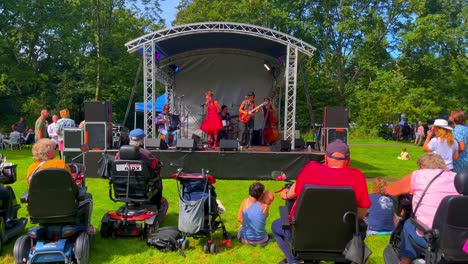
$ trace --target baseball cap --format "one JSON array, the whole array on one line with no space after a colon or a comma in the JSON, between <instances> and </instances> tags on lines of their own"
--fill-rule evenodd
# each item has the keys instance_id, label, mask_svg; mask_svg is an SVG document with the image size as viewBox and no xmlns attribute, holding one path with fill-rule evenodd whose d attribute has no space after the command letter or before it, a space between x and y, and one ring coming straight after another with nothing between
<instances>
[{"instance_id":1,"label":"baseball cap","mask_svg":"<svg viewBox=\"0 0 468 264\"><path fill-rule=\"evenodd\" d=\"M131 130L129 134L130 140L135 141L140 141L145 138L146 135L142 129L136 128L138 129Z\"/></svg>"},{"instance_id":2,"label":"baseball cap","mask_svg":"<svg viewBox=\"0 0 468 264\"><path fill-rule=\"evenodd\" d=\"M338 160L345 160L349 159L350 155L350 153L348 145L341 140L339 139L337 139L330 143L329 143L326 149L326 155L331 158ZM335 157L334 158L333 153L337 153L335 152L340 153L345 156L343 157Z\"/></svg>"}]
</instances>

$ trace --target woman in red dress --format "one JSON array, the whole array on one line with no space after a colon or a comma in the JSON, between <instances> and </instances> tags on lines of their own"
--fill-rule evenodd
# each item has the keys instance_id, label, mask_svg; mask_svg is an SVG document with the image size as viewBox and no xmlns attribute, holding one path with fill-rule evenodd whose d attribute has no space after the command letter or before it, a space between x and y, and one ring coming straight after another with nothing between
<instances>
[{"instance_id":1,"label":"woman in red dress","mask_svg":"<svg viewBox=\"0 0 468 264\"><path fill-rule=\"evenodd\" d=\"M211 137L213 137L214 147L218 147L218 131L224 128L218 113L221 108L219 104L214 98L214 93L210 90L205 93L206 102L205 103L205 109L207 114L205 119L201 125L200 128L202 131L207 133L208 137L208 146L211 147L212 145Z\"/></svg>"}]
</instances>

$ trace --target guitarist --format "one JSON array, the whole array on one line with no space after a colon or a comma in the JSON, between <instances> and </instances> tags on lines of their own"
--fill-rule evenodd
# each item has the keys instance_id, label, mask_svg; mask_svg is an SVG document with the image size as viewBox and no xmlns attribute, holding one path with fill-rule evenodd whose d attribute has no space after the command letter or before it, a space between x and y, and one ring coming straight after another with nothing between
<instances>
[{"instance_id":1,"label":"guitarist","mask_svg":"<svg viewBox=\"0 0 468 264\"><path fill-rule=\"evenodd\" d=\"M247 95L247 99L242 102L239 108L239 112L240 116L245 116L249 118L247 122L240 122L240 128L242 132L241 140L240 144L245 147L247 147L247 148L251 146L252 137L254 128L254 114L258 112L259 110L260 109L256 109L253 113L250 113L251 110L257 107L257 105L254 100L255 98L255 93L251 90Z\"/></svg>"}]
</instances>

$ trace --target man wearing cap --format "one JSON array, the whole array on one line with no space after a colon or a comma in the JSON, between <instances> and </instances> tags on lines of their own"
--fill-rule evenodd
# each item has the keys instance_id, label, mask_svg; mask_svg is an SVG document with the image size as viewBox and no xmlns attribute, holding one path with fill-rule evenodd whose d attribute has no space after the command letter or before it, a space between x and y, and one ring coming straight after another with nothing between
<instances>
[{"instance_id":1,"label":"man wearing cap","mask_svg":"<svg viewBox=\"0 0 468 264\"><path fill-rule=\"evenodd\" d=\"M361 237L365 237L367 226L363 221L371 204L370 201L366 181L363 173L357 169L348 167L350 162L350 154L348 146L349 145L338 139L329 144L326 150L325 161L325 165L313 161L308 163L299 174L296 181L290 189L286 189L281 192L281 198L284 200L292 200L296 199L300 196L303 189L306 184L310 184L322 186L349 186L353 188L355 195L358 212L358 216L360 220L360 225ZM287 258L282 262L287 263L298 263L298 260L294 259L289 249L285 240L291 240L291 230L282 230L281 218L272 223L272 231L279 246ZM294 216L295 212L295 203L289 215Z\"/></svg>"},{"instance_id":2,"label":"man wearing cap","mask_svg":"<svg viewBox=\"0 0 468 264\"><path fill-rule=\"evenodd\" d=\"M137 128L129 132L129 144L140 148L139 155L138 159L144 161L147 166L151 172L151 177L154 178L160 177L160 171L161 165L159 161L152 153L147 150L143 148L144 144L144 139L146 135L142 129ZM159 209L161 204L162 194L163 188L162 181L158 179L153 186L153 189L159 189L158 193L151 199L151 202L157 205ZM118 152L114 159L119 160L119 154Z\"/></svg>"},{"instance_id":3,"label":"man wearing cap","mask_svg":"<svg viewBox=\"0 0 468 264\"><path fill-rule=\"evenodd\" d=\"M248 121L246 123L240 122L240 128L242 132L241 134L241 138L240 142L242 146L249 147L251 146L252 137L254 128L254 114L258 112L259 110L260 109L255 110L252 114L250 113L257 105L254 100L255 98L255 93L251 90L247 95L247 99L242 102L239 108L239 111L240 115L245 115L249 117Z\"/></svg>"}]
</instances>

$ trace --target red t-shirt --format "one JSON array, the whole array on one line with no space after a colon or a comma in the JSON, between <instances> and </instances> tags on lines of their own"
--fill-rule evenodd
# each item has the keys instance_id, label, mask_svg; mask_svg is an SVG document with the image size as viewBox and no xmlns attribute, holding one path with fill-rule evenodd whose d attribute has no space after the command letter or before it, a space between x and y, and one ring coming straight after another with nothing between
<instances>
[{"instance_id":1,"label":"red t-shirt","mask_svg":"<svg viewBox=\"0 0 468 264\"><path fill-rule=\"evenodd\" d=\"M298 175L294 191L299 197L306 183L307 184L322 186L349 186L354 189L357 207L362 208L369 208L371 204L368 193L367 184L364 175L360 170L352 168L332 168L313 161L308 163ZM295 212L296 204L295 202L290 214L290 217L294 216Z\"/></svg>"}]
</instances>

